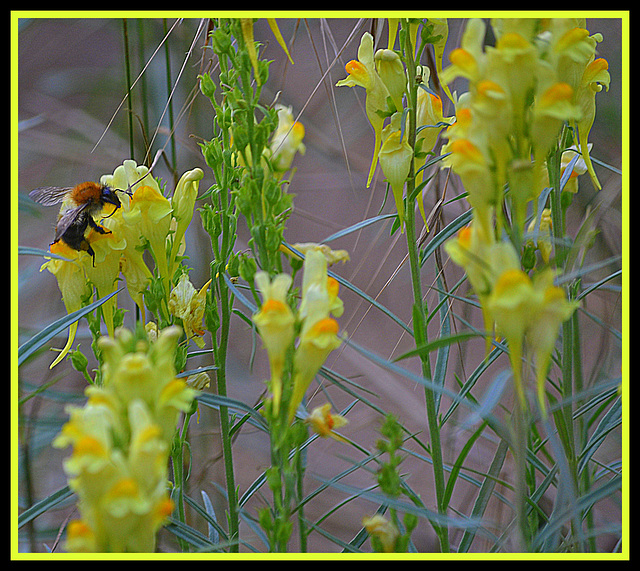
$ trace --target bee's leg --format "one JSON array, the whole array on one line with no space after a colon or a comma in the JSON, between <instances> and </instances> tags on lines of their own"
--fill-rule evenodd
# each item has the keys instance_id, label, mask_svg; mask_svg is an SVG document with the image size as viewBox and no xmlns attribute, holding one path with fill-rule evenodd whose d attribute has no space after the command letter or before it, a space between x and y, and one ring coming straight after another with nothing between
<instances>
[{"instance_id":1,"label":"bee's leg","mask_svg":"<svg viewBox=\"0 0 640 571\"><path fill-rule=\"evenodd\" d=\"M89 243L85 240L83 244L83 249L85 249L84 246L86 246L86 251L92 258L92 266L95 267L95 252Z\"/></svg>"},{"instance_id":2,"label":"bee's leg","mask_svg":"<svg viewBox=\"0 0 640 571\"><path fill-rule=\"evenodd\" d=\"M111 231L104 228L96 223L94 219L90 216L88 218L89 224L94 230L101 234L107 234L111 233Z\"/></svg>"}]
</instances>

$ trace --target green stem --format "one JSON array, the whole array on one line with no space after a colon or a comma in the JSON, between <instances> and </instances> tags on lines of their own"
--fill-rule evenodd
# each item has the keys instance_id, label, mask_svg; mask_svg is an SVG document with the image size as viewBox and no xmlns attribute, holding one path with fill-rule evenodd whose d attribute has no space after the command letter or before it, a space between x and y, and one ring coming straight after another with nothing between
<instances>
[{"instance_id":1,"label":"green stem","mask_svg":"<svg viewBox=\"0 0 640 571\"><path fill-rule=\"evenodd\" d=\"M304 460L305 451L298 449L296 456L297 493L298 500L301 500L304 496L304 488L305 458ZM297 510L298 518L299 537L300 545L300 553L307 553L307 535L308 533L304 517L304 511L303 507L300 503Z\"/></svg>"},{"instance_id":2,"label":"green stem","mask_svg":"<svg viewBox=\"0 0 640 571\"><path fill-rule=\"evenodd\" d=\"M426 321L426 308L422 300L422 288L420 272L420 265L415 230L415 209L413 204L408 204L406 210L406 236L411 273L411 280L414 299L413 304L413 318L415 342L417 347L424 345L428 340ZM444 516L447 507L443 503L446 487L445 483L439 422L437 417L436 396L431 388L425 387L425 395L427 416L430 436L436 496L438 512ZM406 31L405 38L405 52L408 81L408 93L409 117L408 142L411 147L415 149L416 135L417 84L415 75L416 65L413 56L413 48L411 44L408 24L402 21ZM448 528L438 525L433 528L438 535L442 552L449 552ZM421 357L422 375L428 381L432 380L430 361L428 352ZM410 171L407 182L407 196L412 196L415 189L415 178L414 161L411 161Z\"/></svg>"},{"instance_id":3,"label":"green stem","mask_svg":"<svg viewBox=\"0 0 640 571\"><path fill-rule=\"evenodd\" d=\"M527 501L528 493L526 481L528 434L526 412L526 403L523 403L521 399L516 398L514 416L515 416L514 439L512 450L514 455L515 463L515 504L517 527L519 532L520 550L526 553L530 548L530 539L531 535L527 510Z\"/></svg>"},{"instance_id":4,"label":"green stem","mask_svg":"<svg viewBox=\"0 0 640 571\"><path fill-rule=\"evenodd\" d=\"M228 502L228 517L230 549L231 552L238 552L239 526L238 509L230 429L229 412L228 407L220 405L220 422ZM230 319L230 313L229 292L223 274L217 277L220 294L220 313L221 317L219 341L216 351L216 364L218 368L216 374L218 396L227 397L226 368L226 358L228 346Z\"/></svg>"},{"instance_id":5,"label":"green stem","mask_svg":"<svg viewBox=\"0 0 640 571\"><path fill-rule=\"evenodd\" d=\"M128 119L128 129L130 153L130 158L134 159L133 123L133 115L131 93L131 77L129 51L128 30L127 18L123 19L123 33L125 62L125 68L127 88L127 99L129 106L129 110L127 115Z\"/></svg>"},{"instance_id":6,"label":"green stem","mask_svg":"<svg viewBox=\"0 0 640 571\"><path fill-rule=\"evenodd\" d=\"M548 157L548 167L549 181L552 189L551 194L552 227L555 246L555 261L558 274L563 274L567 253L565 242L565 220L560 187L561 160L562 146ZM572 407L570 398L573 392L571 339L572 335L572 326L570 321L565 321L562 326L562 393L567 403L563 408L563 414L566 426L573 426L572 417ZM568 456L572 456L575 448L572 431L569 432L571 441L564 443Z\"/></svg>"},{"instance_id":7,"label":"green stem","mask_svg":"<svg viewBox=\"0 0 640 571\"><path fill-rule=\"evenodd\" d=\"M232 295L225 280L224 274L234 240L230 213L231 203L229 193L221 190L216 195L217 204L222 232L219 248L217 242L217 237L211 236L215 257L215 262L211 264L211 277L218 293L220 322L217 341L215 339L213 348L214 358L217 367L216 376L218 396L228 397L226 370L231 315ZM228 520L230 547L231 552L239 552L239 515L230 429L229 410L227 406L220 405L220 423L228 502ZM226 189L226 171L218 178Z\"/></svg>"},{"instance_id":8,"label":"green stem","mask_svg":"<svg viewBox=\"0 0 640 571\"><path fill-rule=\"evenodd\" d=\"M576 451L583 436L582 432L583 428L581 421L573 422L574 408L581 404L572 397L582 388L578 331L573 329L578 327L577 314L572 318L562 323L561 352L562 357L561 368L562 376L560 385L564 402L561 412L564 424L569 429L563 432L565 436L562 441L569 472L576 493L580 493L580 478L578 474L578 459ZM561 154L566 145L561 137L563 142L555 152L548 159L548 170L550 184L552 188L551 197L553 233L556 252L555 259L557 272L560 276L567 270L565 266L569 252L565 237L566 231L566 210L563 206L562 199L562 191L560 187L561 169ZM568 298L575 298L574 287L567 287ZM571 523L574 537L580 534L575 527L575 517ZM583 483L589 485L587 481L583 479Z\"/></svg>"},{"instance_id":9,"label":"green stem","mask_svg":"<svg viewBox=\"0 0 640 571\"><path fill-rule=\"evenodd\" d=\"M182 523L186 523L184 504L184 489L185 485L184 466L184 446L186 438L187 428L190 415L184 417L182 431L175 434L172 450L172 461L174 476L174 494L176 505L178 512L178 520ZM189 545L185 540L178 538L183 552L189 551Z\"/></svg>"},{"instance_id":10,"label":"green stem","mask_svg":"<svg viewBox=\"0 0 640 571\"><path fill-rule=\"evenodd\" d=\"M174 179L176 176L176 151L174 131L174 126L173 103L172 96L170 53L168 40L165 43L165 57L167 93L168 102L169 126L171 149L171 163ZM167 23L166 19L163 19L163 33L166 38L167 32Z\"/></svg>"}]
</instances>

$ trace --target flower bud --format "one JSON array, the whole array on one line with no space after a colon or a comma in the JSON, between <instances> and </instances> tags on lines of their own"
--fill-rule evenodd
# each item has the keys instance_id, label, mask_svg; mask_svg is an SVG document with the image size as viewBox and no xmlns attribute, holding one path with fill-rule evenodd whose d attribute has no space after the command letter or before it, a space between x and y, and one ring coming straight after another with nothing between
<instances>
[{"instance_id":1,"label":"flower bud","mask_svg":"<svg viewBox=\"0 0 640 571\"><path fill-rule=\"evenodd\" d=\"M404 216L403 191L405 182L409 174L414 153L406 138L400 129L399 122L402 116L397 113L392 116L391 123L384 128L382 134L383 141L378 158L385 177L391 185L400 222L400 227L403 232Z\"/></svg>"},{"instance_id":2,"label":"flower bud","mask_svg":"<svg viewBox=\"0 0 640 571\"><path fill-rule=\"evenodd\" d=\"M376 52L374 57L378 74L387 88L397 111L402 111L403 107L402 102L402 98L405 92L407 81L403 64L398 54L392 50L388 49L381 49Z\"/></svg>"}]
</instances>

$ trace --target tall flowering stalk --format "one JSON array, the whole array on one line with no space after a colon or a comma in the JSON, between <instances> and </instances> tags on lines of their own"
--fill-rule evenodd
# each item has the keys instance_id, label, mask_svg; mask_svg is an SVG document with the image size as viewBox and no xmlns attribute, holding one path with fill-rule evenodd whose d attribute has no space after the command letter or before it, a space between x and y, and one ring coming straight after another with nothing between
<instances>
[{"instance_id":1,"label":"tall flowering stalk","mask_svg":"<svg viewBox=\"0 0 640 571\"><path fill-rule=\"evenodd\" d=\"M457 122L446 131L448 142L443 148L444 164L460 176L473 209L472 225L446 246L453 260L464 267L481 302L487 328L495 327L508 339L517 394L521 405L525 406L525 393L520 374L523 344L530 335L535 340L549 311L560 323L570 316L578 304L567 300L561 289L553 285L553 278L546 266L552 254L550 241L541 248L542 268L531 278L521 260L527 207L532 205L540 230L554 228L556 220L560 220L556 201L546 212L538 210L538 199L546 177L545 170L547 157L562 151L563 125L580 125L584 117L595 113L580 103L580 79L586 75L592 79L591 84L608 83L608 77L601 72L589 75L599 34L590 36L583 22L561 19L547 22L514 19L492 21L497 37L496 47L481 48L486 24L479 20L471 20L465 31L461 47L451 54L451 65L442 72L444 82L462 75L469 80L470 90L459 97ZM553 345L548 339L545 343L533 342L539 363L538 384L543 383ZM589 130L584 125L577 140L586 164L588 151L584 132ZM507 226L502 214L504 204L510 205L513 216L512 224ZM510 252L506 266L494 252L497 247ZM500 242L503 227L509 232L512 242ZM553 337L559 327L547 324L548 337ZM543 387L538 387L539 403L544 412ZM526 226L535 229L535 220Z\"/></svg>"},{"instance_id":2,"label":"tall flowering stalk","mask_svg":"<svg viewBox=\"0 0 640 571\"><path fill-rule=\"evenodd\" d=\"M102 305L95 316L87 316L94 339L93 349L99 365L95 378L83 371L91 385L86 389L87 403L84 408L72 407L67 411L72 416L53 445L74 448L65 465L71 488L78 494L81 519L69 524L66 544L70 551L153 551L156 533L176 508L179 519L184 520L183 497L184 477L180 459L185 440L181 439L177 448L173 446L178 415L193 415L192 402L196 392L175 376L185 365L187 345L192 338L198 347L204 346L202 327L208 282L197 292L188 278L188 269L182 264L186 231L193 215L202 169L193 169L182 176L172 196L167 198L147 168L128 159L110 174L101 177L100 182L120 192L122 206L99 221L106 231L102 233L90 229L86 237L95 253L95 259L60 242L51 245L51 252L63 257L51 258L42 267L56 276L67 311L71 313L87 305L94 293L99 299L115 292L122 277L137 307L136 334L121 328L123 314L114 295ZM50 367L56 366L71 351L77 327L77 321L70 327L68 343ZM173 458L175 498L168 497L168 458ZM142 255L147 249L155 263L149 266ZM71 363L87 363L86 358L78 360L77 349ZM106 329L106 337L101 331L102 322Z\"/></svg>"},{"instance_id":3,"label":"tall flowering stalk","mask_svg":"<svg viewBox=\"0 0 640 571\"><path fill-rule=\"evenodd\" d=\"M343 306L338 294L338 283L327 275L327 256L322 247L307 249L304 263L300 305L292 308L289 297L292 279L288 274L280 273L271 280L265 271L255 273L255 281L262 298L259 310L252 317L269 357L270 373L268 384L270 395L265 402L265 416L270 425L272 466L268 471L268 484L274 495L273 513L267 508L261 512L260 523L270 537L272 551L285 551L292 528L290 518L293 511L293 502L299 495L294 483L301 478L300 447L306 432L297 418L306 393L311 383L331 352L339 347L341 342L338 336L339 327L335 318L342 314ZM330 415L328 408L316 407L312 413L301 415L319 434L341 440L332 430L344 423L343 417Z\"/></svg>"},{"instance_id":4,"label":"tall flowering stalk","mask_svg":"<svg viewBox=\"0 0 640 571\"><path fill-rule=\"evenodd\" d=\"M486 23L478 19L469 20L460 47L450 53L450 65L441 71L439 79L445 86L460 76L469 82L468 92L451 97L456 107L455 120L443 118L441 103L429 89L418 61L426 43L433 43L437 58L447 37L446 21L424 23L418 35L419 22L408 19L391 19L389 49L373 52L372 37L363 35L357 61L347 64L348 77L336 85L365 87L367 116L375 132L374 155L367 182L368 186L378 161L393 193L401 229L406 231L414 295L413 322L417 348L427 343L426 324L415 239L414 209L408 198L415 198L423 177L417 159L431 149L441 128L446 126L440 164L458 174L473 210L472 224L445 246L452 259L464 268L480 300L488 345L493 328L507 340L519 415L526 411L529 386L523 360L531 352L535 369L536 394L540 412L546 419L545 384L559 328L579 307L553 280L561 273L564 254L562 246L553 247L564 235L564 218L555 166L569 139L568 128L596 187L600 188L589 158L588 136L595 114L595 95L610 83L605 60L595 59L595 48L602 35L590 35L580 19L495 19L491 22L496 38L495 46L485 46ZM444 514L445 483L433 395L427 389L427 404L438 508ZM538 204L548 170L554 171L550 206ZM436 526L443 551L448 549L447 530ZM423 377L431 379L428 353L422 355ZM398 23L400 52L393 52ZM531 227L536 235L533 243L526 234ZM535 250L540 251L541 265L536 265Z\"/></svg>"},{"instance_id":5,"label":"tall flowering stalk","mask_svg":"<svg viewBox=\"0 0 640 571\"><path fill-rule=\"evenodd\" d=\"M181 331L176 325L159 332L156 341L150 342L141 327L133 333L125 329L117 329L115 337L102 337L98 342L105 358L102 368L103 386L90 386L86 389L87 403L82 407L67 407L70 418L53 444L61 448L72 447L72 453L64 463L71 489L77 494L80 518L69 523L67 534L67 549L76 552L154 552L157 531L166 522L175 507L169 492L168 462L179 415L190 411L196 393L184 380L176 378L176 351Z\"/></svg>"},{"instance_id":6,"label":"tall flowering stalk","mask_svg":"<svg viewBox=\"0 0 640 571\"><path fill-rule=\"evenodd\" d=\"M453 261L462 266L479 298L487 331L495 330L507 341L516 397L513 446L517 460L518 515L522 542L525 549L530 535L525 501L526 426L530 419L528 365L533 366L537 407L544 420L548 419L546 399L548 373L559 332L564 328L563 344L572 343L565 325L579 306L568 291L555 283L564 266L565 205L559 184L561 160L573 138L596 188L600 187L589 157L588 135L595 115L595 94L610 84L605 60L595 60L595 47L603 36L589 34L582 19L494 19L491 23L496 36L495 47L483 47L485 23L471 19L463 35L462 46L450 54L451 65L441 73L445 83L462 76L469 81L469 91L458 97L457 122L447 130L443 164L459 175L474 211L471 224L445 246ZM571 373L564 369L564 398L572 398ZM538 201L546 182L552 186L548 206ZM536 234L533 241L525 237L526 231ZM540 260L535 259L535 249L540 251ZM575 486L580 486L574 471ZM565 421L571 423L570 411Z\"/></svg>"},{"instance_id":7,"label":"tall flowering stalk","mask_svg":"<svg viewBox=\"0 0 640 571\"><path fill-rule=\"evenodd\" d=\"M420 347L427 342L426 313L424 305L416 238L415 205L416 199L426 228L427 223L423 203L424 187L422 165L433 148L442 129L453 122L453 117L443 118L441 100L429 87L429 71L418 63L427 45L434 44L436 59L440 56L448 31L446 20L390 19L389 48L373 52L373 39L367 32L362 37L357 59L346 64L348 77L338 82L337 86L365 87L366 93L366 115L374 130L374 154L367 181L368 187L378 162L393 193L400 228L406 235L413 293L412 317L416 346ZM443 501L445 488L444 473L436 407L436 397L431 389L427 388L425 393L433 462L438 510L444 513ZM449 551L448 532L445 527L436 526L442 550ZM431 380L431 369L428 353L421 356L422 373L425 379ZM398 36L400 48L397 52L393 50L398 23L400 27Z\"/></svg>"},{"instance_id":8,"label":"tall flowering stalk","mask_svg":"<svg viewBox=\"0 0 640 571\"><path fill-rule=\"evenodd\" d=\"M255 318L256 327L263 333L271 367L270 388L274 413L287 413L280 405L283 391L281 373L285 365L285 349L292 334L292 317L287 305L288 278L282 274L282 244L285 225L292 203L292 197L286 193L285 177L291 173L295 155L305 153L303 123L294 120L292 108L280 104L267 107L261 102L261 91L268 78L269 62L259 59L259 46L253 35L254 19L222 19L216 19L210 36L211 46L219 64L219 75L203 74L200 78L200 90L211 102L215 112L213 138L201 145L204 157L216 180L206 195L212 199L200 209L203 226L210 237L213 254L211 265L211 290L208 295L204 320L213 337L213 357L217 367L216 375L218 395L227 396L226 362L234 294L228 283L241 277L253 285L254 281L264 297L265 303ZM230 551L239 550L239 511L228 407L220 406L220 420L228 497ZM234 252L238 217L244 217L250 231L249 252L241 255ZM285 540L288 518L282 517L282 525L274 536L274 546ZM274 20L269 20L269 24L281 46L288 52Z\"/></svg>"}]
</instances>

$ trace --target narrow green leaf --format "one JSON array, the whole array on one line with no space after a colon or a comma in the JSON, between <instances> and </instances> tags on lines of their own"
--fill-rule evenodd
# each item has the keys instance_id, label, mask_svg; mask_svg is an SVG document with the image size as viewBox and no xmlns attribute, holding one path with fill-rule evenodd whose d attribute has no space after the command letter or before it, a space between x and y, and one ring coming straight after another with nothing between
<instances>
[{"instance_id":1,"label":"narrow green leaf","mask_svg":"<svg viewBox=\"0 0 640 571\"><path fill-rule=\"evenodd\" d=\"M470 209L464 213L450 223L430 240L420 254L420 266L424 265L425 261L434 253L436 249L440 246L447 240L456 234L456 232L471 222L474 210Z\"/></svg>"},{"instance_id":2,"label":"narrow green leaf","mask_svg":"<svg viewBox=\"0 0 640 571\"><path fill-rule=\"evenodd\" d=\"M472 518L480 519L483 517L501 471L505 461L509 448L507 441L501 439L486 476L474 503L471 514ZM476 535L474 530L468 528L464 533L458 549L459 553L466 553L469 549Z\"/></svg>"},{"instance_id":3,"label":"narrow green leaf","mask_svg":"<svg viewBox=\"0 0 640 571\"><path fill-rule=\"evenodd\" d=\"M433 378L434 382L440 385L444 385L449 357L450 351L450 344L439 348L437 353L435 366L433 374ZM440 289L438 294L439 298L440 311L440 335L445 338L451 334L451 325L449 308L446 302L448 298L445 292ZM439 411L441 397L441 393L435 393L435 411ZM439 275L437 283L441 289L443 283Z\"/></svg>"},{"instance_id":4,"label":"narrow green leaf","mask_svg":"<svg viewBox=\"0 0 640 571\"><path fill-rule=\"evenodd\" d=\"M443 506L448 506L457 480L457 477L461 470L465 460L477 439L479 438L487 425L485 420L472 435L468 439L459 454L458 457L452 467L446 486L442 501Z\"/></svg>"},{"instance_id":5,"label":"narrow green leaf","mask_svg":"<svg viewBox=\"0 0 640 571\"><path fill-rule=\"evenodd\" d=\"M422 356L439 349L443 347L447 347L453 344L475 337L485 337L484 332L469 331L441 337L422 345L395 358L394 361L399 361L408 358L418 356Z\"/></svg>"},{"instance_id":6,"label":"narrow green leaf","mask_svg":"<svg viewBox=\"0 0 640 571\"><path fill-rule=\"evenodd\" d=\"M559 513L545 526L539 532L532 542L532 549L536 550L541 546L549 539L551 535L561 530L566 523L572 519L592 508L594 504L603 499L610 497L621 489L622 485L622 475L617 475L603 485L593 489L589 492L578 498L573 506L569 506Z\"/></svg>"},{"instance_id":7,"label":"narrow green leaf","mask_svg":"<svg viewBox=\"0 0 640 571\"><path fill-rule=\"evenodd\" d=\"M32 506L23 512L18 517L18 528L20 528L40 515L73 495L74 493L67 485Z\"/></svg>"},{"instance_id":8,"label":"narrow green leaf","mask_svg":"<svg viewBox=\"0 0 640 571\"><path fill-rule=\"evenodd\" d=\"M582 451L579 457L578 468L579 473L581 473L593 455L603 442L608 434L622 424L622 407L621 398L618 398L602 419Z\"/></svg>"},{"instance_id":9,"label":"narrow green leaf","mask_svg":"<svg viewBox=\"0 0 640 571\"><path fill-rule=\"evenodd\" d=\"M163 527L178 538L188 543L201 551L218 551L220 546L209 541L208 538L203 535L198 531L191 527L173 518L170 518L170 522Z\"/></svg>"},{"instance_id":10,"label":"narrow green leaf","mask_svg":"<svg viewBox=\"0 0 640 571\"><path fill-rule=\"evenodd\" d=\"M48 341L69 327L73 323L94 310L119 292L121 288L88 305L57 320L46 327L19 347L18 352L18 366L22 365L25 360L38 350Z\"/></svg>"},{"instance_id":11,"label":"narrow green leaf","mask_svg":"<svg viewBox=\"0 0 640 571\"><path fill-rule=\"evenodd\" d=\"M322 240L322 243L327 243L354 232L366 227L377 222L391 218L395 218L397 214L384 214L382 215L378 215L374 217L366 219L350 226L331 235Z\"/></svg>"},{"instance_id":12,"label":"narrow green leaf","mask_svg":"<svg viewBox=\"0 0 640 571\"><path fill-rule=\"evenodd\" d=\"M219 409L221 406L244 413L248 413L250 417L249 422L255 426L263 430L266 430L266 421L262 415L257 410L246 404L238 400L210 393L199 393L196 398L198 402L215 409Z\"/></svg>"}]
</instances>

